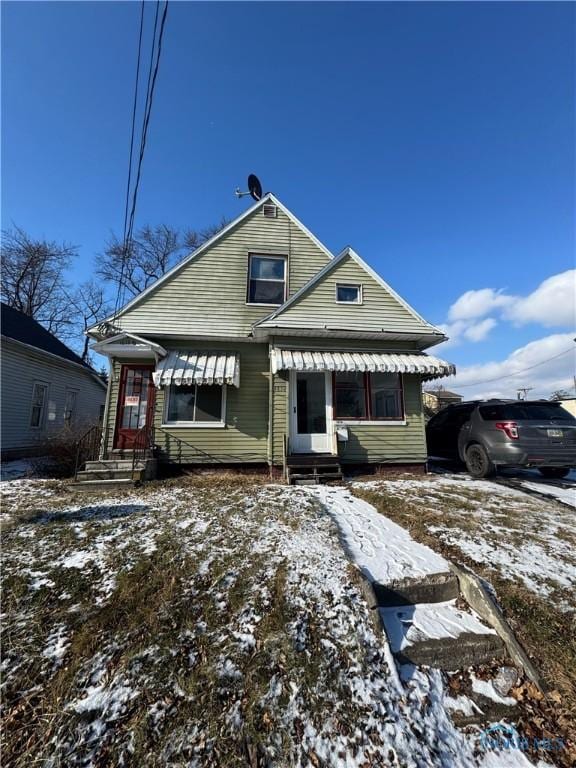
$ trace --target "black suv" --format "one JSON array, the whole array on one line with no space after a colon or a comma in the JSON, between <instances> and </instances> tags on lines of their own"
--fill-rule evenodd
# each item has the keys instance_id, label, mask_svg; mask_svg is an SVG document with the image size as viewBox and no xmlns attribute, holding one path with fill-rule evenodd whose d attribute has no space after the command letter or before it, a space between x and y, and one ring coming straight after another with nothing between
<instances>
[{"instance_id":1,"label":"black suv","mask_svg":"<svg viewBox=\"0 0 576 768\"><path fill-rule=\"evenodd\" d=\"M472 477L486 477L494 474L499 467L536 467L545 478L563 478L576 464L576 419L559 402L543 401L490 400L467 402L448 406L433 416L426 426L428 455L463 461Z\"/></svg>"}]
</instances>

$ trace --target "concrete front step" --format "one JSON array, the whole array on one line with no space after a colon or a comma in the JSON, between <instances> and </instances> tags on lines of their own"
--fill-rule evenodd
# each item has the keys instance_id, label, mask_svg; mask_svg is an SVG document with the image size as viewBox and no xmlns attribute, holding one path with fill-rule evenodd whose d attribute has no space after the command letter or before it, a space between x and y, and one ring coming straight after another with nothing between
<instances>
[{"instance_id":1,"label":"concrete front step","mask_svg":"<svg viewBox=\"0 0 576 768\"><path fill-rule=\"evenodd\" d=\"M77 482L82 482L104 480L132 480L136 481L141 479L142 468L135 468L134 473L131 469L119 469L111 468L109 469L91 469L78 472L76 478Z\"/></svg>"},{"instance_id":2,"label":"concrete front step","mask_svg":"<svg viewBox=\"0 0 576 768\"><path fill-rule=\"evenodd\" d=\"M135 485L134 481L130 479L102 479L100 480L93 480L71 483L68 487L75 490L86 491L92 491L107 490L115 488L129 488Z\"/></svg>"},{"instance_id":3,"label":"concrete front step","mask_svg":"<svg viewBox=\"0 0 576 768\"><path fill-rule=\"evenodd\" d=\"M457 608L454 601L439 603L409 605L379 609L379 615L389 640L392 651L399 664L425 665L446 670L456 670L479 664L483 664L505 655L505 646L495 631L483 624L476 615Z\"/></svg>"},{"instance_id":4,"label":"concrete front step","mask_svg":"<svg viewBox=\"0 0 576 768\"><path fill-rule=\"evenodd\" d=\"M85 471L112 470L131 470L134 462L130 459L119 460L121 459L111 460L107 459L105 460L99 460L87 461L85 467ZM135 464L135 468L143 469L144 463L138 460Z\"/></svg>"},{"instance_id":5,"label":"concrete front step","mask_svg":"<svg viewBox=\"0 0 576 768\"><path fill-rule=\"evenodd\" d=\"M414 605L420 603L434 603L443 602L457 598L459 594L459 585L457 577L450 571L438 573L432 573L411 578L407 578L384 584L377 582L373 582L368 585L368 591L373 594L368 597L372 607L391 607L405 605Z\"/></svg>"}]
</instances>

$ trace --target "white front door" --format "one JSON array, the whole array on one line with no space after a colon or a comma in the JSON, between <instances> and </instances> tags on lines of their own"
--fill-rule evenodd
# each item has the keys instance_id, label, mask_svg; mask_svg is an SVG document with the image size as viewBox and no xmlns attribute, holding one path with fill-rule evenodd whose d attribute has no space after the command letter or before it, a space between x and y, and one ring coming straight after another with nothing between
<instances>
[{"instance_id":1,"label":"white front door","mask_svg":"<svg viewBox=\"0 0 576 768\"><path fill-rule=\"evenodd\" d=\"M331 373L320 372L291 371L290 380L290 452L295 453L332 453L332 398Z\"/></svg>"}]
</instances>

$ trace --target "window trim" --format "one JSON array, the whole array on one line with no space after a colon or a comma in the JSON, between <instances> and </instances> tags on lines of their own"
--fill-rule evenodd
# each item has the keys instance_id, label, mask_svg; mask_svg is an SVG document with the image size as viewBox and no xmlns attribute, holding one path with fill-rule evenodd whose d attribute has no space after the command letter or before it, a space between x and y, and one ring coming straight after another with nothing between
<instances>
[{"instance_id":1,"label":"window trim","mask_svg":"<svg viewBox=\"0 0 576 768\"><path fill-rule=\"evenodd\" d=\"M79 390L73 387L65 387L65 394L63 414L63 422L65 426L72 427L74 424L77 413L77 409L78 401ZM69 422L66 421L66 404L68 393L73 393L75 396L74 401L74 405L72 410L71 417Z\"/></svg>"},{"instance_id":2,"label":"window trim","mask_svg":"<svg viewBox=\"0 0 576 768\"><path fill-rule=\"evenodd\" d=\"M363 283L355 283L335 282L335 302L338 304L347 305L358 306L363 304ZM338 287L351 288L358 288L358 300L350 302L351 301L342 301L338 299Z\"/></svg>"},{"instance_id":3,"label":"window trim","mask_svg":"<svg viewBox=\"0 0 576 768\"><path fill-rule=\"evenodd\" d=\"M49 383L41 380L34 380L33 383L30 405L29 426L31 429L38 430L44 429L46 422L47 410L47 406L49 395ZM37 386L40 386L44 388L44 395L40 415L39 423L35 426L32 422L32 417L34 408L35 392Z\"/></svg>"},{"instance_id":4,"label":"window trim","mask_svg":"<svg viewBox=\"0 0 576 768\"><path fill-rule=\"evenodd\" d=\"M246 291L246 295L245 304L248 306L279 307L286 302L288 295L288 276L289 272L288 265L288 255L275 253L249 252L248 257ZM283 300L279 303L250 302L250 297L251 265L253 257L259 258L278 259L282 259L284 263L284 287ZM267 278L253 278L265 282L271 282L278 283L281 281Z\"/></svg>"},{"instance_id":5,"label":"window trim","mask_svg":"<svg viewBox=\"0 0 576 768\"><path fill-rule=\"evenodd\" d=\"M336 377L338 372L334 371L332 375L334 421L342 424L349 425L381 426L384 425L407 425L406 416L403 373L398 373L400 384L400 400L402 411L402 415L398 417L384 417L380 418L372 416L371 410L372 390L371 374L379 372L371 372L367 371L361 372L364 377L364 386L366 406L366 417L339 417L336 412Z\"/></svg>"},{"instance_id":6,"label":"window trim","mask_svg":"<svg viewBox=\"0 0 576 768\"><path fill-rule=\"evenodd\" d=\"M203 385L206 386L213 386L221 388L221 420L208 422L204 421L168 421L169 405L172 388L178 386L173 384L165 390L164 404L161 427L164 428L223 428L227 427L226 420L227 390L227 384L217 385ZM194 384L196 389L202 385ZM196 391L195 392L195 409L196 407Z\"/></svg>"}]
</instances>

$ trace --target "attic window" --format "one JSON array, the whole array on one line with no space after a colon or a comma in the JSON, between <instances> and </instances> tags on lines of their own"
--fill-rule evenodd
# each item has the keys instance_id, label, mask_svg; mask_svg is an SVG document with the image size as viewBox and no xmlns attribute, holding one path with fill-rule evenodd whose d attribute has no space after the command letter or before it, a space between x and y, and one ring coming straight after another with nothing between
<instances>
[{"instance_id":1,"label":"attic window","mask_svg":"<svg viewBox=\"0 0 576 768\"><path fill-rule=\"evenodd\" d=\"M266 218L276 218L277 214L277 207L273 204L263 204L263 216Z\"/></svg>"},{"instance_id":2,"label":"attic window","mask_svg":"<svg viewBox=\"0 0 576 768\"><path fill-rule=\"evenodd\" d=\"M348 284L336 283L336 303L358 304L362 304L362 285L358 284Z\"/></svg>"}]
</instances>

